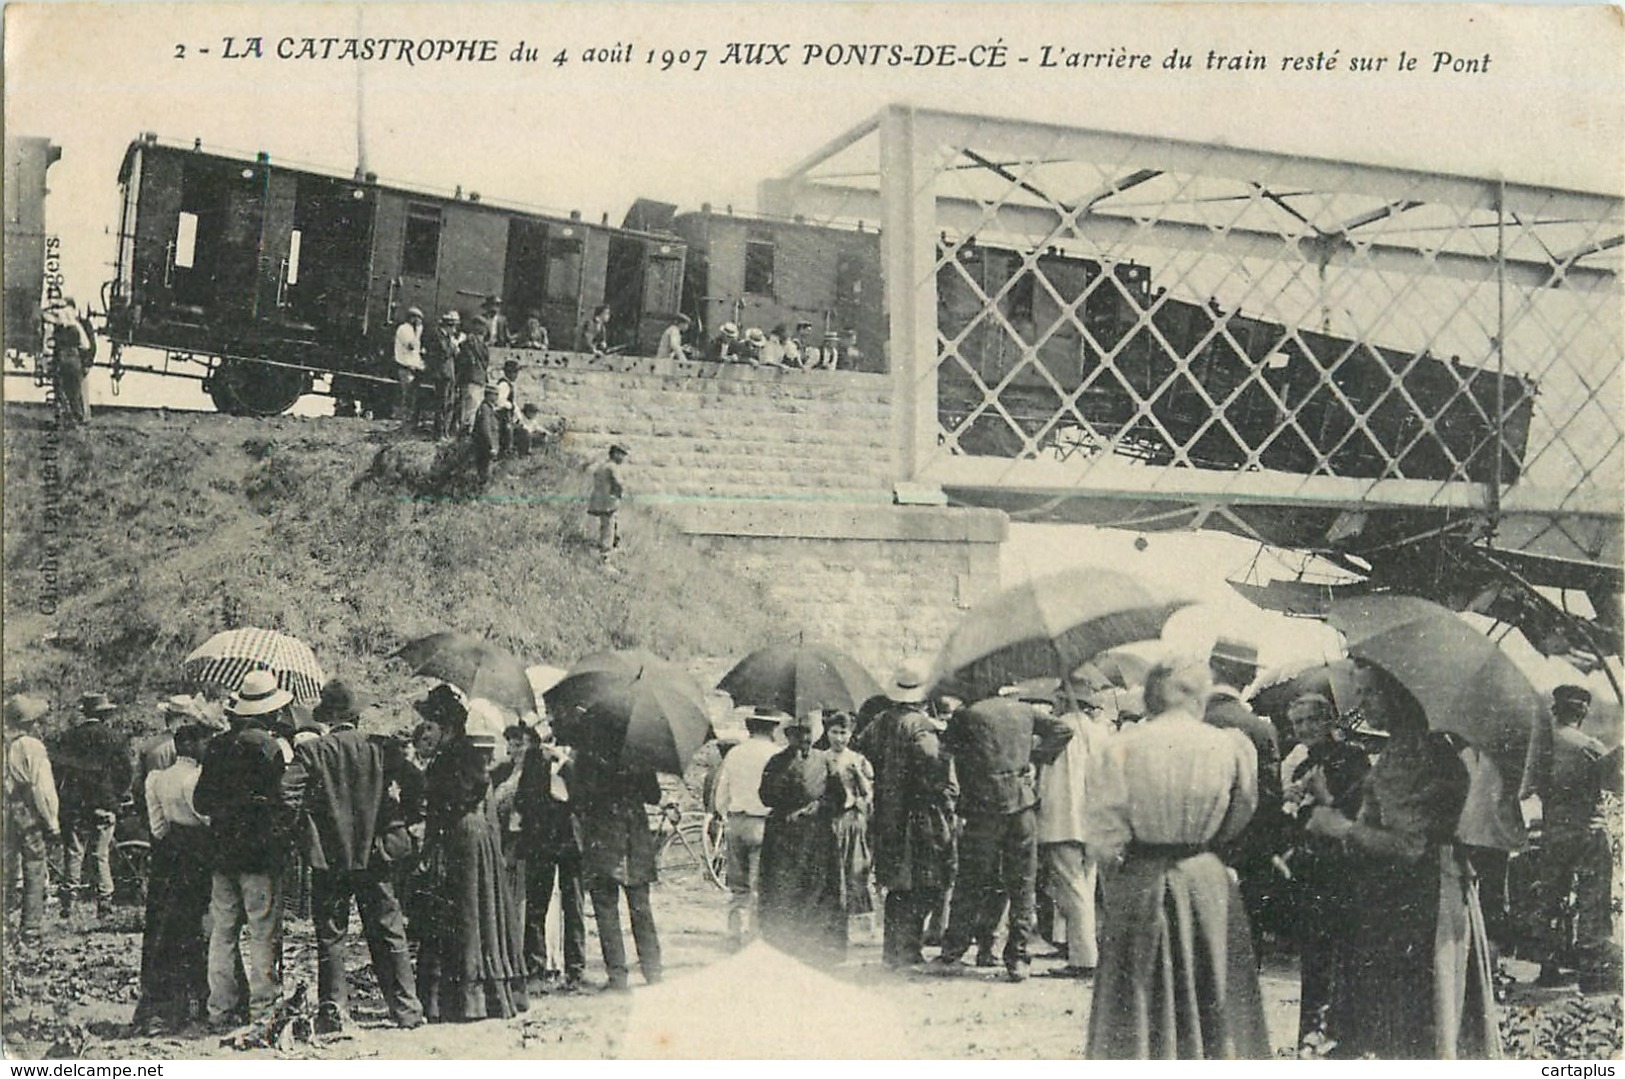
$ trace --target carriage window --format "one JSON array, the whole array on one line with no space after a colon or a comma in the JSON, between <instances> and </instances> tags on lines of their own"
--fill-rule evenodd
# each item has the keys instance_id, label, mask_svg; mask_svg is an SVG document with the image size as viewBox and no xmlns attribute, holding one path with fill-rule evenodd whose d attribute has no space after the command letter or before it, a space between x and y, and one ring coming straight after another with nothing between
<instances>
[{"instance_id":1,"label":"carriage window","mask_svg":"<svg viewBox=\"0 0 1625 1079\"><path fill-rule=\"evenodd\" d=\"M775 244L768 238L749 238L745 246L744 291L750 294L766 296L773 295L775 272Z\"/></svg>"},{"instance_id":2,"label":"carriage window","mask_svg":"<svg viewBox=\"0 0 1625 1079\"><path fill-rule=\"evenodd\" d=\"M402 273L413 276L434 277L437 271L441 222L439 208L423 205L415 205L409 208L406 224L402 258Z\"/></svg>"},{"instance_id":3,"label":"carriage window","mask_svg":"<svg viewBox=\"0 0 1625 1079\"><path fill-rule=\"evenodd\" d=\"M174 265L178 268L193 269L195 258L198 223L198 215L183 211L179 213L174 259Z\"/></svg>"},{"instance_id":4,"label":"carriage window","mask_svg":"<svg viewBox=\"0 0 1625 1079\"><path fill-rule=\"evenodd\" d=\"M582 246L579 240L557 240L548 245L545 298L551 302L575 303L579 295L581 283Z\"/></svg>"},{"instance_id":5,"label":"carriage window","mask_svg":"<svg viewBox=\"0 0 1625 1079\"><path fill-rule=\"evenodd\" d=\"M653 314L665 314L678 312L682 277L682 261L676 258L654 257L649 260L644 292L644 311Z\"/></svg>"},{"instance_id":6,"label":"carriage window","mask_svg":"<svg viewBox=\"0 0 1625 1079\"><path fill-rule=\"evenodd\" d=\"M292 231L290 237L286 284L290 286L297 285L299 280L299 271L302 242L302 231L297 229Z\"/></svg>"}]
</instances>

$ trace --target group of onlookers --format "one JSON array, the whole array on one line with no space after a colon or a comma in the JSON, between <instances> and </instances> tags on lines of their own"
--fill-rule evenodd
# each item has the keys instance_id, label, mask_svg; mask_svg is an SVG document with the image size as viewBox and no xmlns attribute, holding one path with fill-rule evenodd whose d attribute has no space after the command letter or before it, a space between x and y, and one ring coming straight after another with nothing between
<instances>
[{"instance_id":1,"label":"group of onlookers","mask_svg":"<svg viewBox=\"0 0 1625 1079\"><path fill-rule=\"evenodd\" d=\"M1222 638L1205 659L1157 663L1146 676L1137 717L1112 706L1121 695L1050 680L1022 683L973 703L931 694L927 667L909 662L858 712L754 710L713 774L708 802L728 837L728 940L737 947L755 935L815 965L842 962L853 922L881 907L882 960L891 969L960 974L968 957L1024 982L1043 938L1059 942L1046 977L1094 979L1086 1047L1092 1057L1270 1056L1258 976L1264 925L1292 942L1301 962L1300 1042L1316 1055L1443 1058L1498 1055L1494 958L1485 931L1480 849L1464 843L1489 764L1471 745L1435 730L1404 686L1376 667L1361 670L1357 705L1301 692L1278 725L1252 713L1242 694L1258 675L1254 649ZM61 917L71 919L87 859L101 916L112 906L108 850L129 791L152 839L137 1026L232 1025L263 1018L282 1000L284 895L306 869L317 941L318 1029L341 1029L349 1012L342 947L354 903L389 1016L396 1024L514 1015L539 992L578 989L586 972L584 904L591 897L609 989L630 984L619 910L624 895L643 978L656 983L664 970L650 897L656 858L647 807L663 801L657 776L555 744L546 720L508 727L502 741L469 733L470 702L446 684L413 703L421 721L409 737L362 733L353 694L335 681L309 713L267 672L250 672L226 702L181 696L160 703L165 729L132 746L105 721L117 706L103 694L85 694L77 721L47 750L38 733L50 706L24 694L5 703L7 883L21 870L20 936L36 940L43 927L48 845L62 842ZM1568 685L1554 693L1552 739L1531 753L1526 793L1539 794L1546 824L1537 880L1548 931L1536 943L1544 985L1610 947L1612 851L1598 816L1605 786L1618 789L1618 758L1580 730L1590 694ZM547 915L558 896L563 953L549 956Z\"/></svg>"},{"instance_id":2,"label":"group of onlookers","mask_svg":"<svg viewBox=\"0 0 1625 1079\"><path fill-rule=\"evenodd\" d=\"M710 802L728 837L729 938L739 944L757 930L765 940L815 963L844 958L850 918L871 910L872 889L883 894L882 956L886 966L926 974L962 974L967 957L1024 982L1040 938L1058 941L1047 977L1094 979L1087 1047L1093 1057L1269 1057L1258 971L1269 933L1301 958L1300 1044L1312 1055L1445 1058L1499 1055L1494 961L1484 927L1470 820L1485 809L1487 758L1457 737L1433 731L1412 695L1378 668L1361 671L1359 701L1342 710L1324 693L1299 693L1280 724L1254 714L1243 695L1259 674L1254 647L1223 637L1205 659L1157 664L1145 679L1142 718L1115 709L1123 694L1037 680L969 704L950 697L928 698L925 667L908 663L859 715L756 711L717 769ZM1553 746L1531 758L1530 790L1544 795L1546 827L1539 871L1546 932L1537 943L1543 985L1611 940L1609 843L1597 817L1602 785L1617 783L1600 745L1577 729L1589 696L1576 686L1556 690ZM1577 919L1561 909L1576 895Z\"/></svg>"}]
</instances>

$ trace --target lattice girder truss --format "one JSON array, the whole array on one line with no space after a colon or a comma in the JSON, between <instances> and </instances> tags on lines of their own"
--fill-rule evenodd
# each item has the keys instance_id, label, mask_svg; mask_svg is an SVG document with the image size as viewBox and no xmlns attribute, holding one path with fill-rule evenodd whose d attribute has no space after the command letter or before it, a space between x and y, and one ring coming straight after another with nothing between
<instances>
[{"instance_id":1,"label":"lattice girder truss","mask_svg":"<svg viewBox=\"0 0 1625 1079\"><path fill-rule=\"evenodd\" d=\"M893 380L896 478L963 491L1006 492L1054 504L1077 496L1180 505L1242 525L1242 506L1316 506L1343 522L1347 513L1402 509L1482 519L1508 547L1617 563L1625 457L1620 257L1625 253L1625 198L1608 195L897 106L860 125L762 187L763 210L825 223L879 222Z\"/></svg>"}]
</instances>

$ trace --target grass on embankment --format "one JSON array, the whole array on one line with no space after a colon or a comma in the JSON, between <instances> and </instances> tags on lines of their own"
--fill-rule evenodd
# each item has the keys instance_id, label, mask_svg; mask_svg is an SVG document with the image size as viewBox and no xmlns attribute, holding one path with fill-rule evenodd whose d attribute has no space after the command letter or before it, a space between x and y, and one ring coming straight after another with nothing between
<instances>
[{"instance_id":1,"label":"grass on embankment","mask_svg":"<svg viewBox=\"0 0 1625 1079\"><path fill-rule=\"evenodd\" d=\"M137 726L152 723L151 701L184 688L178 665L187 652L219 629L245 625L276 626L310 643L330 676L347 678L397 715L412 686L400 663L386 658L406 640L442 629L462 630L491 640L531 663L562 665L601 648L642 647L676 660L740 655L782 630L760 589L714 567L657 515L634 504L623 509L625 541L613 576L599 566L583 499L588 483L582 463L557 452L501 463L487 491L473 496L467 472L432 441L402 439L382 423L330 419L237 419L207 414L100 413L90 429L56 433L44 409L7 406L4 417L4 681L6 693L29 689L67 705L83 691L99 690L138 707ZM50 491L44 482L53 446L60 480ZM43 565L55 539L55 595Z\"/></svg>"}]
</instances>

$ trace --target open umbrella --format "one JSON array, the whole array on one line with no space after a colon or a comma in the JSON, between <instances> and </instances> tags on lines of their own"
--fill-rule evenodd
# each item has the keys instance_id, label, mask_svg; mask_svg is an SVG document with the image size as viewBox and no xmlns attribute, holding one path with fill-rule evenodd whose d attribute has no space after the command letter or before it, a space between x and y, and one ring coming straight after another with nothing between
<instances>
[{"instance_id":1,"label":"open umbrella","mask_svg":"<svg viewBox=\"0 0 1625 1079\"><path fill-rule=\"evenodd\" d=\"M777 709L797 717L815 710L854 712L864 701L882 692L876 680L857 660L836 649L827 646L788 643L770 645L750 653L724 676L717 687L730 695L735 704Z\"/></svg>"},{"instance_id":2,"label":"open umbrella","mask_svg":"<svg viewBox=\"0 0 1625 1079\"><path fill-rule=\"evenodd\" d=\"M1340 716L1345 716L1357 709L1359 704L1359 684L1355 666L1352 660L1343 659L1293 672L1281 671L1255 694L1251 702L1255 713L1283 720L1293 700L1307 694L1318 694L1327 698Z\"/></svg>"},{"instance_id":3,"label":"open umbrella","mask_svg":"<svg viewBox=\"0 0 1625 1079\"><path fill-rule=\"evenodd\" d=\"M565 678L545 694L545 702L559 742L586 748L621 766L648 768L680 776L697 750L712 734L703 689L681 669L645 651L597 652L579 661Z\"/></svg>"},{"instance_id":4,"label":"open umbrella","mask_svg":"<svg viewBox=\"0 0 1625 1079\"><path fill-rule=\"evenodd\" d=\"M1073 682L1096 688L1112 688L1126 690L1143 684L1151 665L1149 661L1130 652L1119 650L1111 650L1089 660L1072 673Z\"/></svg>"},{"instance_id":5,"label":"open umbrella","mask_svg":"<svg viewBox=\"0 0 1625 1079\"><path fill-rule=\"evenodd\" d=\"M249 627L216 633L186 657L181 665L184 676L193 682L221 685L235 692L249 671L266 670L275 674L280 687L290 692L302 703L313 704L319 701L321 688L326 681L326 675L310 648L300 640L277 630Z\"/></svg>"},{"instance_id":6,"label":"open umbrella","mask_svg":"<svg viewBox=\"0 0 1625 1079\"><path fill-rule=\"evenodd\" d=\"M1158 638L1172 613L1197 602L1196 597L1114 570L1084 567L1028 580L975 607L961 620L935 659L935 682L945 682L966 694L985 695L1010 682L1041 676L1066 677L1085 661L1122 644Z\"/></svg>"},{"instance_id":7,"label":"open umbrella","mask_svg":"<svg viewBox=\"0 0 1625 1079\"><path fill-rule=\"evenodd\" d=\"M406 662L414 674L435 678L456 686L470 698L484 698L524 715L536 711L536 700L523 664L509 653L485 641L467 634L452 632L439 632L410 642L394 654Z\"/></svg>"},{"instance_id":8,"label":"open umbrella","mask_svg":"<svg viewBox=\"0 0 1625 1079\"><path fill-rule=\"evenodd\" d=\"M1426 715L1431 729L1456 733L1491 757L1506 784L1515 791L1521 781L1530 739L1538 730L1544 705L1532 685L1495 643L1445 607L1416 597L1381 594L1334 602L1327 619L1346 636L1349 655L1385 670L1416 698Z\"/></svg>"}]
</instances>

